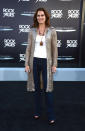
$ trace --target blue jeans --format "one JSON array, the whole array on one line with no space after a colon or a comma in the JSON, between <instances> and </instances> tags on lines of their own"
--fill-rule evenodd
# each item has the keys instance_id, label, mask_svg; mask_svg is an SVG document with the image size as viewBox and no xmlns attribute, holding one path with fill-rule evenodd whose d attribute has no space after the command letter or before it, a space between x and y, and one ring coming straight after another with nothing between
<instances>
[{"instance_id":1,"label":"blue jeans","mask_svg":"<svg viewBox=\"0 0 85 131\"><path fill-rule=\"evenodd\" d=\"M40 89L40 73L42 70L42 75L44 88L43 88L45 95L45 101L47 109L48 119L49 120L55 120L54 108L53 99L53 92L46 92L47 84L47 59L45 58L38 58L34 57L33 62L33 73L35 88L34 96L35 104L35 115L36 115L40 116L42 108L41 107L42 103L42 99L41 97L42 93L42 89Z\"/></svg>"}]
</instances>

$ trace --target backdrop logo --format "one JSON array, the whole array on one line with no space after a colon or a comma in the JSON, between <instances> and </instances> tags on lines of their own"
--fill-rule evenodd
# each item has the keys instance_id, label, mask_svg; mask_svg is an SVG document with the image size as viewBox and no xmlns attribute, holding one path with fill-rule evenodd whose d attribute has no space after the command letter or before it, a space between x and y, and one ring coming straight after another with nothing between
<instances>
[{"instance_id":1,"label":"backdrop logo","mask_svg":"<svg viewBox=\"0 0 85 131\"><path fill-rule=\"evenodd\" d=\"M6 61L4 60L10 60L15 59L13 57L6 55L5 56L1 55L0 56L0 60Z\"/></svg>"},{"instance_id":2,"label":"backdrop logo","mask_svg":"<svg viewBox=\"0 0 85 131\"><path fill-rule=\"evenodd\" d=\"M25 61L25 54L20 54L20 61Z\"/></svg>"},{"instance_id":3,"label":"backdrop logo","mask_svg":"<svg viewBox=\"0 0 85 131\"><path fill-rule=\"evenodd\" d=\"M14 29L9 26L0 26L0 31L14 31L12 30Z\"/></svg>"},{"instance_id":4,"label":"backdrop logo","mask_svg":"<svg viewBox=\"0 0 85 131\"><path fill-rule=\"evenodd\" d=\"M54 18L62 18L63 15L62 10L51 10L51 19Z\"/></svg>"},{"instance_id":5,"label":"backdrop logo","mask_svg":"<svg viewBox=\"0 0 85 131\"><path fill-rule=\"evenodd\" d=\"M61 44L62 46L61 40L57 40L57 47L61 47Z\"/></svg>"},{"instance_id":6,"label":"backdrop logo","mask_svg":"<svg viewBox=\"0 0 85 131\"><path fill-rule=\"evenodd\" d=\"M29 32L30 30L30 25L19 25L19 33L24 32Z\"/></svg>"},{"instance_id":7,"label":"backdrop logo","mask_svg":"<svg viewBox=\"0 0 85 131\"><path fill-rule=\"evenodd\" d=\"M60 56L59 55L58 60L62 61L62 60L66 61L70 61L76 59L71 56Z\"/></svg>"},{"instance_id":8,"label":"backdrop logo","mask_svg":"<svg viewBox=\"0 0 85 131\"><path fill-rule=\"evenodd\" d=\"M47 2L47 0L36 0L36 2L34 3L41 2Z\"/></svg>"},{"instance_id":9,"label":"backdrop logo","mask_svg":"<svg viewBox=\"0 0 85 131\"><path fill-rule=\"evenodd\" d=\"M71 18L79 18L80 13L79 10L68 10L68 19Z\"/></svg>"},{"instance_id":10,"label":"backdrop logo","mask_svg":"<svg viewBox=\"0 0 85 131\"><path fill-rule=\"evenodd\" d=\"M29 2L31 0L18 0L18 2L22 2L20 1L25 2Z\"/></svg>"},{"instance_id":11,"label":"backdrop logo","mask_svg":"<svg viewBox=\"0 0 85 131\"><path fill-rule=\"evenodd\" d=\"M73 0L59 0L61 1L65 1L68 2Z\"/></svg>"},{"instance_id":12,"label":"backdrop logo","mask_svg":"<svg viewBox=\"0 0 85 131\"><path fill-rule=\"evenodd\" d=\"M3 47L15 47L16 41L15 43L15 39L4 39L4 44L5 46Z\"/></svg>"},{"instance_id":13,"label":"backdrop logo","mask_svg":"<svg viewBox=\"0 0 85 131\"><path fill-rule=\"evenodd\" d=\"M75 32L77 30L72 27L58 27L57 29L56 27L56 32Z\"/></svg>"},{"instance_id":14,"label":"backdrop logo","mask_svg":"<svg viewBox=\"0 0 85 131\"><path fill-rule=\"evenodd\" d=\"M77 40L67 40L67 47L65 48L72 47L77 47L78 43Z\"/></svg>"},{"instance_id":15,"label":"backdrop logo","mask_svg":"<svg viewBox=\"0 0 85 131\"><path fill-rule=\"evenodd\" d=\"M26 46L27 46L28 42L25 42L21 43L21 45Z\"/></svg>"},{"instance_id":16,"label":"backdrop logo","mask_svg":"<svg viewBox=\"0 0 85 131\"><path fill-rule=\"evenodd\" d=\"M13 9L3 8L3 17L15 17L15 9Z\"/></svg>"},{"instance_id":17,"label":"backdrop logo","mask_svg":"<svg viewBox=\"0 0 85 131\"><path fill-rule=\"evenodd\" d=\"M19 14L25 16L33 17L35 12L25 12L23 13Z\"/></svg>"}]
</instances>

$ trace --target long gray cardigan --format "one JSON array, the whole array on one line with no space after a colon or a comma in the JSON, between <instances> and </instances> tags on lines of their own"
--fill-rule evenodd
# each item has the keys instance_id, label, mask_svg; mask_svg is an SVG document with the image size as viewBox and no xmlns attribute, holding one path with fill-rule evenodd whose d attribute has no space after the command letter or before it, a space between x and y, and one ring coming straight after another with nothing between
<instances>
[{"instance_id":1,"label":"long gray cardigan","mask_svg":"<svg viewBox=\"0 0 85 131\"><path fill-rule=\"evenodd\" d=\"M56 66L57 68L57 58L58 54L57 45L57 34L55 28L49 27L47 28L46 29L45 35L46 43L47 59L47 85L46 92L52 92L53 90L53 79L52 66ZM28 34L28 44L26 49L25 62L25 66L29 65L30 69L30 72L28 72L28 76L27 87L27 91L35 91L34 81L33 76L33 58L35 46L35 42L37 33L37 28L31 28L29 33ZM43 88L43 84L42 73L41 71L40 80L40 87Z\"/></svg>"}]
</instances>

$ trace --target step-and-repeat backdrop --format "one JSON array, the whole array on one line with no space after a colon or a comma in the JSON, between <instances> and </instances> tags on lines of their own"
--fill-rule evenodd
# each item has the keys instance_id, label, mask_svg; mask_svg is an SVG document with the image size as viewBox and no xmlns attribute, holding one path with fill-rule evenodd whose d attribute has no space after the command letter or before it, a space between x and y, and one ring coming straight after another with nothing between
<instances>
[{"instance_id":1,"label":"step-and-repeat backdrop","mask_svg":"<svg viewBox=\"0 0 85 131\"><path fill-rule=\"evenodd\" d=\"M4 63L3 66L7 63L8 63L7 66L11 67L11 63L13 63L13 66L18 66L18 67L22 64L24 68L25 54L26 47L27 45L28 33L33 23L33 17L35 12L37 8L42 7L43 7L49 12L50 16L51 26L55 27L56 31L58 35L58 39L56 45L58 48L58 62L62 65L63 61L65 63L69 63L70 66L67 67L71 67L71 63L77 63L76 65L80 64L79 63L80 41L80 19L81 15L80 6L81 0L0 0L0 63Z\"/></svg>"}]
</instances>

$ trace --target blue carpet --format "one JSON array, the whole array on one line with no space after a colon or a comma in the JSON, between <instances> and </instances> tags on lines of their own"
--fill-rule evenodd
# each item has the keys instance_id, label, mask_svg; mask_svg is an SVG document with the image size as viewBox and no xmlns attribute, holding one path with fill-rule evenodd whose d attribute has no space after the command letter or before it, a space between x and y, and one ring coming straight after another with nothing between
<instances>
[{"instance_id":1,"label":"blue carpet","mask_svg":"<svg viewBox=\"0 0 85 131\"><path fill-rule=\"evenodd\" d=\"M43 110L43 114L39 120L34 120L32 116L33 116L33 111L34 107L33 102L33 93L30 93L26 91L26 82L1 82L0 85L0 131L42 131L46 130L53 131L84 131L85 129L85 125L84 127L85 121L85 90L84 86L85 84L83 84L83 87L81 82L79 86L79 83L72 84L71 82L65 83L67 82L55 82L54 85L54 92L55 108L56 118L56 122L55 126L49 125L47 119L44 100L44 95L42 96L43 98L43 104L42 102Z\"/></svg>"}]
</instances>

